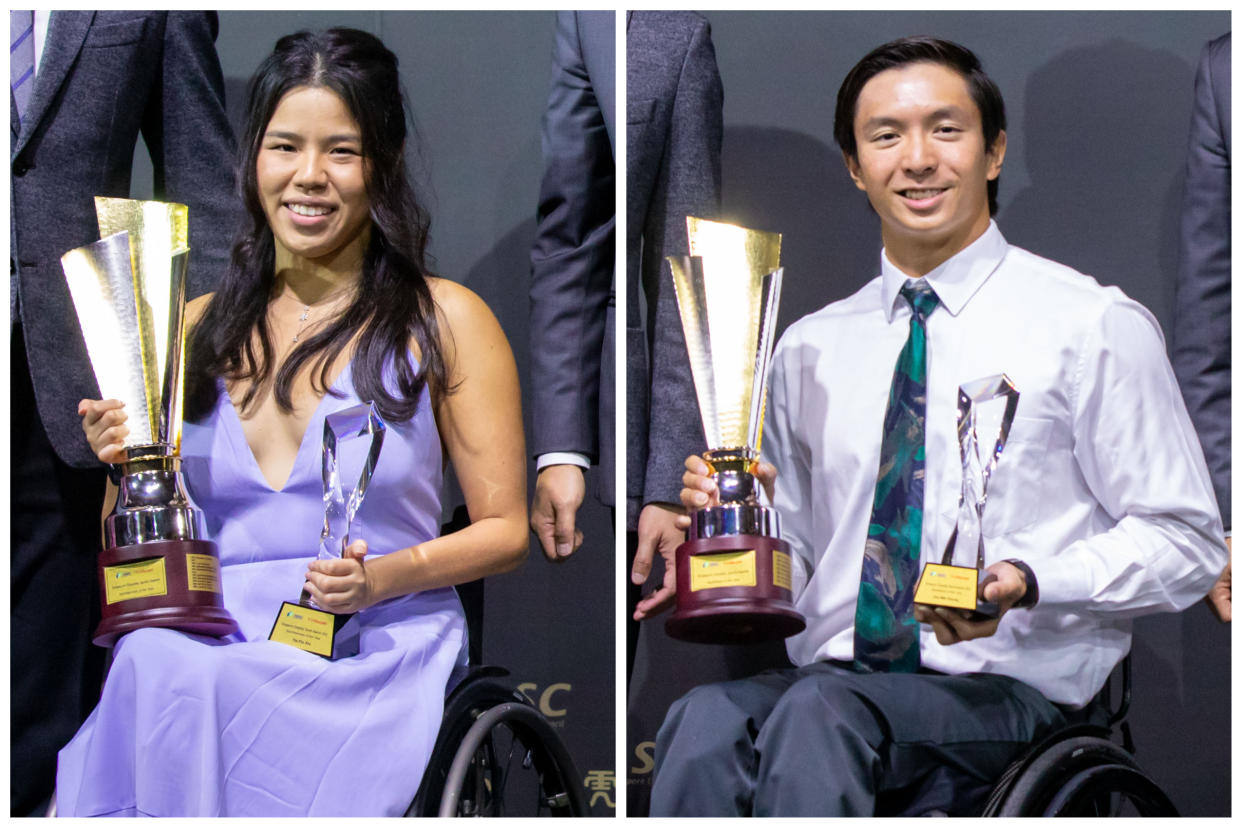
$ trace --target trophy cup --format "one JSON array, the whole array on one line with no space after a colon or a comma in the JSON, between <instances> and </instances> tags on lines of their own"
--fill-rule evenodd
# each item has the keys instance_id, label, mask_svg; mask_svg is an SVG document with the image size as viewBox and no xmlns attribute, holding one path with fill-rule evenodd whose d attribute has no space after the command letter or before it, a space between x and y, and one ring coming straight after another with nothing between
<instances>
[{"instance_id":1,"label":"trophy cup","mask_svg":"<svg viewBox=\"0 0 1242 828\"><path fill-rule=\"evenodd\" d=\"M222 602L217 544L204 538L201 514L187 495L179 469L184 383L184 314L188 252L188 209L185 205L123 199L95 198L101 241L65 253L62 265L101 394L125 402L129 429L115 509L104 521L104 549L99 558L102 619L92 638L96 645L111 646L120 635L143 626L167 627L219 637L238 630Z\"/></svg>"},{"instance_id":2,"label":"trophy cup","mask_svg":"<svg viewBox=\"0 0 1242 828\"><path fill-rule=\"evenodd\" d=\"M340 558L349 544L349 529L364 499L382 447L386 427L373 402L356 405L327 415L324 422L322 456L324 519L318 558L322 560ZM360 624L355 613L338 614L319 609L304 586L298 602L283 602L268 638L334 660L359 654ZM344 472L359 468L357 476ZM355 481L351 487L346 481Z\"/></svg>"},{"instance_id":3,"label":"trophy cup","mask_svg":"<svg viewBox=\"0 0 1242 828\"><path fill-rule=\"evenodd\" d=\"M665 627L673 638L702 643L742 643L783 638L803 630L805 621L792 605L792 573L789 543L780 539L778 514L759 504L755 473L760 452L768 370L773 343L783 269L779 265L781 235L687 217L690 256L669 258L708 450L703 456L719 489L720 505L692 512L688 540L676 549L677 606Z\"/></svg>"},{"instance_id":4,"label":"trophy cup","mask_svg":"<svg viewBox=\"0 0 1242 828\"><path fill-rule=\"evenodd\" d=\"M984 571L985 557L982 530L982 515L986 504L988 483L1003 450L1019 400L1019 393L1006 375L1000 374L966 383L959 387L957 410L957 430L962 463L962 486L956 523L948 541L940 564L930 563L925 565L914 594L914 603L968 610L970 621L997 617L1000 608L994 603L982 600L983 589L997 577ZM995 433L997 437L991 452L981 454L978 433L986 415L991 415L987 433ZM960 542L967 550L976 549L975 567L953 565L955 547Z\"/></svg>"}]
</instances>

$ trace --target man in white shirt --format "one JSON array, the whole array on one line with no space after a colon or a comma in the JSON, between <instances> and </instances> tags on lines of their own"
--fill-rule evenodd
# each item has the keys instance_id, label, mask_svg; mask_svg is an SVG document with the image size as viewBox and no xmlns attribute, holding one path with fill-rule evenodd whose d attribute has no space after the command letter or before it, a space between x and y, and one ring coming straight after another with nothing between
<instances>
[{"instance_id":1,"label":"man in white shirt","mask_svg":"<svg viewBox=\"0 0 1242 828\"><path fill-rule=\"evenodd\" d=\"M1148 612L1181 610L1203 596L1227 562L1222 530L1205 465L1152 315L1116 289L1008 244L991 218L1006 145L1003 101L972 53L953 43L912 37L878 47L850 71L838 95L834 133L852 178L880 217L884 247L880 275L854 295L797 321L784 334L774 356L764 450L770 495L792 548L795 602L808 627L787 642L795 667L696 689L673 706L658 737L652 815L841 815L975 812L1007 762L1091 700L1130 645L1130 619ZM955 426L957 386L1004 372L1022 394L1004 453L991 478L982 528L989 571L998 577L983 594L1002 611L992 620L970 621L962 611L913 605L913 584L923 561L939 561L956 519L962 472ZM701 459L690 458L682 502L694 509L716 502L715 488ZM892 490L882 484L904 465L904 477ZM869 615L879 594L881 622Z\"/></svg>"}]
</instances>

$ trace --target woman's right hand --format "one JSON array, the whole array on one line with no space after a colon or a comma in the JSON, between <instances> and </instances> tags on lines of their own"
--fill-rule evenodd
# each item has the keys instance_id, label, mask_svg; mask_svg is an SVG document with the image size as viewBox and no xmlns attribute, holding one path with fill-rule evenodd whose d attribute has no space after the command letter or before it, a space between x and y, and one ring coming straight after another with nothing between
<instances>
[{"instance_id":1,"label":"woman's right hand","mask_svg":"<svg viewBox=\"0 0 1242 828\"><path fill-rule=\"evenodd\" d=\"M85 399L79 402L78 413L82 418L82 426L90 447L102 462L112 464L124 463L128 458L124 448L124 439L129 433L128 427L124 425L127 419L123 402L114 399L106 400L89 400Z\"/></svg>"}]
</instances>

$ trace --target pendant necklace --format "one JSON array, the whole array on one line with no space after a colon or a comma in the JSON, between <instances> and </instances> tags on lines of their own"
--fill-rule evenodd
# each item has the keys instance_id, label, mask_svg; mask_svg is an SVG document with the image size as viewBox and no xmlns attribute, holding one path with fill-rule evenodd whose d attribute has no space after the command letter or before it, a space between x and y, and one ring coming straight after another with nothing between
<instances>
[{"instance_id":1,"label":"pendant necklace","mask_svg":"<svg viewBox=\"0 0 1242 828\"><path fill-rule=\"evenodd\" d=\"M295 344L299 343L301 335L308 325L308 321L313 307L332 305L338 297L349 291L341 290L315 305L305 304L303 310L298 318L300 324L292 338L292 343Z\"/></svg>"},{"instance_id":2,"label":"pendant necklace","mask_svg":"<svg viewBox=\"0 0 1242 828\"><path fill-rule=\"evenodd\" d=\"M310 305L306 305L303 311L299 317L300 325L292 338L292 342L296 345L299 341L300 336L306 325L310 312Z\"/></svg>"}]
</instances>

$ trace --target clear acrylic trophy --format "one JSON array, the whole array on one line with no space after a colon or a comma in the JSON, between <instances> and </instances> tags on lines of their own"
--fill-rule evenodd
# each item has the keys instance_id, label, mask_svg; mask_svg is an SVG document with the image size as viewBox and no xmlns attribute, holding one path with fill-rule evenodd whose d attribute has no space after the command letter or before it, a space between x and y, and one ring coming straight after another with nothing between
<instances>
[{"instance_id":1,"label":"clear acrylic trophy","mask_svg":"<svg viewBox=\"0 0 1242 828\"><path fill-rule=\"evenodd\" d=\"M349 544L350 528L365 497L382 447L386 427L373 402L356 405L325 416L323 437L323 486L324 520L318 557L322 560L340 558ZM336 614L319 608L304 587L298 602L283 602L268 638L334 660L358 654L360 626L356 614Z\"/></svg>"},{"instance_id":2,"label":"clear acrylic trophy","mask_svg":"<svg viewBox=\"0 0 1242 828\"><path fill-rule=\"evenodd\" d=\"M957 429L962 465L962 483L957 520L939 564L929 563L925 565L915 592L914 603L968 610L972 621L994 617L999 613L998 605L982 600L983 588L996 577L986 572L982 522L989 482L1003 451L1019 400L1019 393L1006 375L1000 374L966 383L959 387L957 410ZM957 545L975 551L975 566L960 566L952 563ZM980 430L997 436L989 452L979 441Z\"/></svg>"}]
</instances>

